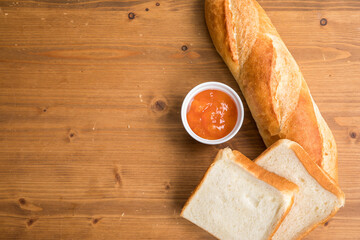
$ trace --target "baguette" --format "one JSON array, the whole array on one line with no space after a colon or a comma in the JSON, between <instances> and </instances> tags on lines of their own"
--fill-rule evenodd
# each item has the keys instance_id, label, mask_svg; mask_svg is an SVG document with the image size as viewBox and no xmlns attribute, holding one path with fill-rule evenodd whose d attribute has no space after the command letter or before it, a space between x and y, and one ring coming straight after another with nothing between
<instances>
[{"instance_id":1,"label":"baguette","mask_svg":"<svg viewBox=\"0 0 360 240\"><path fill-rule=\"evenodd\" d=\"M336 144L332 133L319 111L310 93L309 89L297 64L285 45L265 12L255 0L205 0L205 17L208 28L215 47L229 68L241 89L266 146L269 146L280 139L290 139L300 144L315 162L337 181L338 177Z\"/></svg>"}]
</instances>

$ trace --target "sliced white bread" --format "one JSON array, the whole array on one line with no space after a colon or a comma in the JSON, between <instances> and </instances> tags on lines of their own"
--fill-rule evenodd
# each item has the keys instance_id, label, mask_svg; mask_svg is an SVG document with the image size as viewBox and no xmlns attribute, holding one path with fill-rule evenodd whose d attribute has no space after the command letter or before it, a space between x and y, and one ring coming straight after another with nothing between
<instances>
[{"instance_id":1,"label":"sliced white bread","mask_svg":"<svg viewBox=\"0 0 360 240\"><path fill-rule=\"evenodd\" d=\"M264 240L265 239L270 239L292 206L294 197L294 193L298 191L298 187L291 182L285 179L263 169L247 158L240 153L227 148L220 150L211 166L210 166L202 180L185 205L180 215L207 231L211 234L220 239Z\"/></svg>"},{"instance_id":2,"label":"sliced white bread","mask_svg":"<svg viewBox=\"0 0 360 240\"><path fill-rule=\"evenodd\" d=\"M325 222L337 212L339 208L343 206L345 201L344 194L334 180L312 160L303 148L295 142L286 139L278 141L270 147L255 160L256 163L264 168L285 178L299 186L299 191L295 196L294 205L272 238L275 240L283 240L300 239L306 235L318 225Z\"/></svg>"}]
</instances>

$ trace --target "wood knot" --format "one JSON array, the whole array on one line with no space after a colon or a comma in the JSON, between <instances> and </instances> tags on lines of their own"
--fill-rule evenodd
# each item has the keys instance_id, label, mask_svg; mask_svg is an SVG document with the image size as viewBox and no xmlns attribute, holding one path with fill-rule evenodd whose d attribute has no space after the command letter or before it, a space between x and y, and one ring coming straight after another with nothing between
<instances>
[{"instance_id":1,"label":"wood knot","mask_svg":"<svg viewBox=\"0 0 360 240\"><path fill-rule=\"evenodd\" d=\"M158 97L160 98L156 98L152 99L151 103L150 104L151 110L155 113L165 113L168 108L168 105L166 99L162 97Z\"/></svg>"},{"instance_id":2,"label":"wood knot","mask_svg":"<svg viewBox=\"0 0 360 240\"><path fill-rule=\"evenodd\" d=\"M155 102L154 107L156 111L161 111L165 110L166 106L166 103L164 101L160 100L159 100Z\"/></svg>"},{"instance_id":3,"label":"wood knot","mask_svg":"<svg viewBox=\"0 0 360 240\"><path fill-rule=\"evenodd\" d=\"M32 203L24 198L19 198L18 200L19 204L19 207L24 210L36 212L44 210L39 206L37 206Z\"/></svg>"},{"instance_id":4,"label":"wood knot","mask_svg":"<svg viewBox=\"0 0 360 240\"><path fill-rule=\"evenodd\" d=\"M43 114L47 112L48 111L48 107L46 106L42 106L44 107L39 107L38 109L39 113L43 113Z\"/></svg>"},{"instance_id":5,"label":"wood knot","mask_svg":"<svg viewBox=\"0 0 360 240\"><path fill-rule=\"evenodd\" d=\"M165 190L170 190L171 189L171 185L170 182L166 182L164 186Z\"/></svg>"},{"instance_id":6,"label":"wood knot","mask_svg":"<svg viewBox=\"0 0 360 240\"><path fill-rule=\"evenodd\" d=\"M26 200L23 198L21 198L17 201L19 201L20 205L25 205L26 204Z\"/></svg>"},{"instance_id":7,"label":"wood knot","mask_svg":"<svg viewBox=\"0 0 360 240\"><path fill-rule=\"evenodd\" d=\"M31 218L27 220L26 225L29 229L38 219L36 218L35 218Z\"/></svg>"},{"instance_id":8,"label":"wood knot","mask_svg":"<svg viewBox=\"0 0 360 240\"><path fill-rule=\"evenodd\" d=\"M149 8L146 8L145 11L149 11Z\"/></svg>"},{"instance_id":9,"label":"wood knot","mask_svg":"<svg viewBox=\"0 0 360 240\"><path fill-rule=\"evenodd\" d=\"M185 45L184 44L181 48L182 51L187 51L188 49L189 48Z\"/></svg>"},{"instance_id":10,"label":"wood knot","mask_svg":"<svg viewBox=\"0 0 360 240\"><path fill-rule=\"evenodd\" d=\"M326 18L322 18L320 21L320 25L322 26L326 26L327 24L327 19Z\"/></svg>"},{"instance_id":11,"label":"wood knot","mask_svg":"<svg viewBox=\"0 0 360 240\"><path fill-rule=\"evenodd\" d=\"M357 137L357 133L353 131L352 130L349 134L351 138L355 139Z\"/></svg>"},{"instance_id":12,"label":"wood knot","mask_svg":"<svg viewBox=\"0 0 360 240\"><path fill-rule=\"evenodd\" d=\"M136 13L131 12L128 14L128 18L131 20L134 19L136 15L134 14Z\"/></svg>"},{"instance_id":13,"label":"wood knot","mask_svg":"<svg viewBox=\"0 0 360 240\"><path fill-rule=\"evenodd\" d=\"M158 2L154 5L159 6L160 6L160 3Z\"/></svg>"},{"instance_id":14,"label":"wood knot","mask_svg":"<svg viewBox=\"0 0 360 240\"><path fill-rule=\"evenodd\" d=\"M69 142L72 142L77 136L78 135L76 131L71 129L70 129L68 133L68 138Z\"/></svg>"},{"instance_id":15,"label":"wood knot","mask_svg":"<svg viewBox=\"0 0 360 240\"><path fill-rule=\"evenodd\" d=\"M324 227L328 226L329 222L325 222L324 226L326 226Z\"/></svg>"},{"instance_id":16,"label":"wood knot","mask_svg":"<svg viewBox=\"0 0 360 240\"><path fill-rule=\"evenodd\" d=\"M356 143L360 141L360 137L359 136L360 132L359 128L355 127L348 129L348 133L349 141L352 143Z\"/></svg>"},{"instance_id":17,"label":"wood knot","mask_svg":"<svg viewBox=\"0 0 360 240\"><path fill-rule=\"evenodd\" d=\"M93 226L94 225L98 223L102 218L93 218L92 221Z\"/></svg>"},{"instance_id":18,"label":"wood knot","mask_svg":"<svg viewBox=\"0 0 360 240\"><path fill-rule=\"evenodd\" d=\"M115 179L118 184L121 185L121 177L119 173L115 173Z\"/></svg>"},{"instance_id":19,"label":"wood knot","mask_svg":"<svg viewBox=\"0 0 360 240\"><path fill-rule=\"evenodd\" d=\"M168 113L169 111L168 103L164 96L156 96L150 101L149 108L151 111L151 112L155 114L155 116L162 116Z\"/></svg>"},{"instance_id":20,"label":"wood knot","mask_svg":"<svg viewBox=\"0 0 360 240\"><path fill-rule=\"evenodd\" d=\"M120 174L120 172L118 168L119 167L115 167L113 171L116 184L117 185L121 187L122 185L122 178Z\"/></svg>"}]
</instances>

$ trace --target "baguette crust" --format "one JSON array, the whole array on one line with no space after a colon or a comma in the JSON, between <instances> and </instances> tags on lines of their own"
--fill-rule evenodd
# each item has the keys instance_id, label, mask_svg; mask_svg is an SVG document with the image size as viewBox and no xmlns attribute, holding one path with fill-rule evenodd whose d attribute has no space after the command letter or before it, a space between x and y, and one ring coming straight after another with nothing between
<instances>
[{"instance_id":1,"label":"baguette crust","mask_svg":"<svg viewBox=\"0 0 360 240\"><path fill-rule=\"evenodd\" d=\"M205 0L205 16L208 28L214 44L217 50L229 68L240 87L258 127L260 133L266 145L269 146L280 139L290 139L300 144L315 162L337 181L337 153L336 144L333 136L312 98L308 87L297 64L281 39L271 21L258 3L254 0Z\"/></svg>"},{"instance_id":2,"label":"baguette crust","mask_svg":"<svg viewBox=\"0 0 360 240\"><path fill-rule=\"evenodd\" d=\"M286 144L295 154L308 173L325 189L335 195L341 202L341 206L334 208L330 215L323 221L319 222L315 224L305 232L300 235L297 239L301 239L307 235L312 231L318 226L326 222L336 214L339 208L343 206L345 202L345 195L340 188L334 179L333 179L321 168L314 162L303 148L297 143L286 139L283 139L278 141L272 145L253 161L256 163L258 159L262 158L266 154L273 149L282 144Z\"/></svg>"}]
</instances>

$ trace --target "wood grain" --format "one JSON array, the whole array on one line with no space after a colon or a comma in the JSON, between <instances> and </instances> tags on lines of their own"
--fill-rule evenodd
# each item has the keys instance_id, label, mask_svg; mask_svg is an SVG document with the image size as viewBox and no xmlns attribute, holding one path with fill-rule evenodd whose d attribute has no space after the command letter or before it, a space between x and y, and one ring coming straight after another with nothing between
<instances>
[{"instance_id":1,"label":"wood grain","mask_svg":"<svg viewBox=\"0 0 360 240\"><path fill-rule=\"evenodd\" d=\"M210 239L210 235L179 216L180 210L220 148L229 146L242 152L252 159L258 156L265 148L246 105L244 125L237 136L228 143L217 146L206 146L192 140L183 129L179 114L182 101L188 91L197 84L207 81L219 81L230 85L241 95L236 83L214 48L208 34L203 15L203 1L170 0L166 1L120 1L100 0L84 1L17 0L0 2L0 239ZM346 206L325 227L320 227L310 234L306 239L358 239L360 235L360 166L358 162L360 155L360 3L356 0L290 0L260 1L300 66L314 98L335 136L338 145L340 185L346 194ZM328 19L325 26L319 25L322 18Z\"/></svg>"}]
</instances>

